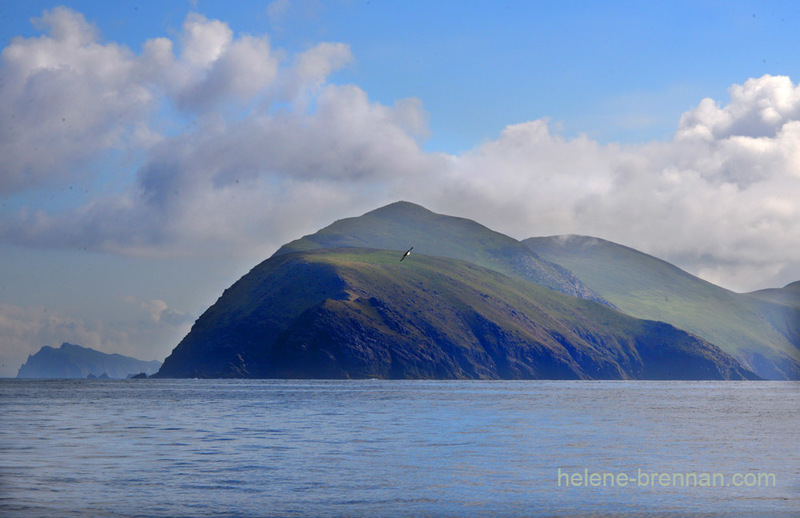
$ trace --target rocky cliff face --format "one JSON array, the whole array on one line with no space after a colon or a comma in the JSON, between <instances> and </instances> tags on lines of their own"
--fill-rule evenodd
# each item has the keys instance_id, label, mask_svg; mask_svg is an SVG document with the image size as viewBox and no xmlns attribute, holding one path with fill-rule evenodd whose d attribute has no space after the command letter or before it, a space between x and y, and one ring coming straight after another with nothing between
<instances>
[{"instance_id":1,"label":"rocky cliff face","mask_svg":"<svg viewBox=\"0 0 800 518\"><path fill-rule=\"evenodd\" d=\"M202 315L191 331L166 360L157 377L396 378L493 379L737 379L754 377L736 361L708 342L664 323L634 319L600 303L569 296L468 262L448 258L415 255L400 264L398 253L352 247L279 254L259 265L229 289Z\"/></svg>"}]
</instances>

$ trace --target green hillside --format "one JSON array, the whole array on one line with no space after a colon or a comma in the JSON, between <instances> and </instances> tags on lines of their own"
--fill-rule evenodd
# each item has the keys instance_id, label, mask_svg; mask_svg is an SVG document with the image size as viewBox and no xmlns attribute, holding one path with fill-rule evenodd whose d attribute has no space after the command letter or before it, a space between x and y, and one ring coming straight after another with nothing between
<instances>
[{"instance_id":1,"label":"green hillside","mask_svg":"<svg viewBox=\"0 0 800 518\"><path fill-rule=\"evenodd\" d=\"M747 294L754 302L760 314L783 335L796 347L800 348L800 280L779 289L766 289Z\"/></svg>"},{"instance_id":2,"label":"green hillside","mask_svg":"<svg viewBox=\"0 0 800 518\"><path fill-rule=\"evenodd\" d=\"M360 248L341 248L277 254L259 265L228 289L199 320L164 363L158 377L396 378L505 379L739 379L753 376L717 347L667 324L635 319L596 302L575 298L465 261L416 253L401 263L397 252Z\"/></svg>"},{"instance_id":3,"label":"green hillside","mask_svg":"<svg viewBox=\"0 0 800 518\"><path fill-rule=\"evenodd\" d=\"M600 239L582 236L555 236L529 239L522 241L542 257L569 269L593 290L626 313L634 317L663 321L702 337L730 353L763 377L775 379L800 379L800 344L798 340L797 283L782 290L768 290L751 294L738 294L702 280L666 262L633 249Z\"/></svg>"},{"instance_id":4,"label":"green hillside","mask_svg":"<svg viewBox=\"0 0 800 518\"><path fill-rule=\"evenodd\" d=\"M417 205L406 202L396 202L358 217L339 220L315 233L293 241L280 248L275 255L326 248L358 247L398 251L398 261L402 253L413 246L413 254L420 254L459 259L529 281L574 296L603 302L602 298L588 288L568 270L541 258L520 242L468 219L437 214Z\"/></svg>"},{"instance_id":5,"label":"green hillside","mask_svg":"<svg viewBox=\"0 0 800 518\"><path fill-rule=\"evenodd\" d=\"M753 292L746 294L756 299L781 305L793 309L800 310L800 281L796 281L782 288L774 289L766 289Z\"/></svg>"}]
</instances>

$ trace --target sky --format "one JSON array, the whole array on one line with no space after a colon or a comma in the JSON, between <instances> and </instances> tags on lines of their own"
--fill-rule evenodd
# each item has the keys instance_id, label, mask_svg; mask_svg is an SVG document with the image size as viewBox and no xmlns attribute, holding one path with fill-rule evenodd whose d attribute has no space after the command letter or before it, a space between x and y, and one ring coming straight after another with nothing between
<instances>
[{"instance_id":1,"label":"sky","mask_svg":"<svg viewBox=\"0 0 800 518\"><path fill-rule=\"evenodd\" d=\"M231 284L284 243L330 224L403 199L442 213L470 218L518 239L543 235L580 234L605 238L663 258L700 277L737 292L782 286L800 279L800 53L800 5L795 2L698 1L646 2L514 2L346 0L71 2L0 0L0 376L14 376L22 363L42 346L68 342L145 359L164 360L197 318Z\"/></svg>"}]
</instances>

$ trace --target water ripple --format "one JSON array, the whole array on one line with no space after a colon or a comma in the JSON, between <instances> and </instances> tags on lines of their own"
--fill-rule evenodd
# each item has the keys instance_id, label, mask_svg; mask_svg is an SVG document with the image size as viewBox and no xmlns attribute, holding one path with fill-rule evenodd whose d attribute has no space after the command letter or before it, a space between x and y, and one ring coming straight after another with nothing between
<instances>
[{"instance_id":1,"label":"water ripple","mask_svg":"<svg viewBox=\"0 0 800 518\"><path fill-rule=\"evenodd\" d=\"M157 380L109 382L2 380L0 388L0 516L116 516L120 517L213 516L638 516L649 513L664 516L799 516L800 510L800 453L796 447L800 383L779 383L329 381ZM565 487L558 482L558 468L565 472L674 472L774 473L778 483L773 487Z\"/></svg>"}]
</instances>

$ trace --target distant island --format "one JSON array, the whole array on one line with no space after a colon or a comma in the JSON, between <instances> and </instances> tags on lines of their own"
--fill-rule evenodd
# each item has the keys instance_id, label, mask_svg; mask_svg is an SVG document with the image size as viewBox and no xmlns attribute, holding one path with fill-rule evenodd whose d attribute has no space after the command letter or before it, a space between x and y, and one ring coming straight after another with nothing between
<instances>
[{"instance_id":1,"label":"distant island","mask_svg":"<svg viewBox=\"0 0 800 518\"><path fill-rule=\"evenodd\" d=\"M581 237L555 237L518 241L470 220L437 214L409 202L398 202L357 217L337 221L318 232L286 244L225 291L201 317L165 361L155 377L246 378L537 379L800 379L800 291L797 283L782 289L738 295L706 282L651 256L608 242ZM413 253L401 263L402 255L413 245Z\"/></svg>"},{"instance_id":2,"label":"distant island","mask_svg":"<svg viewBox=\"0 0 800 518\"><path fill-rule=\"evenodd\" d=\"M73 379L77 378L100 379L124 379L142 373L149 375L154 374L162 366L160 361L144 361L118 354L108 354L89 348L64 342L59 348L44 346L35 354L29 356L27 360L18 371L17 378L42 378Z\"/></svg>"}]
</instances>

